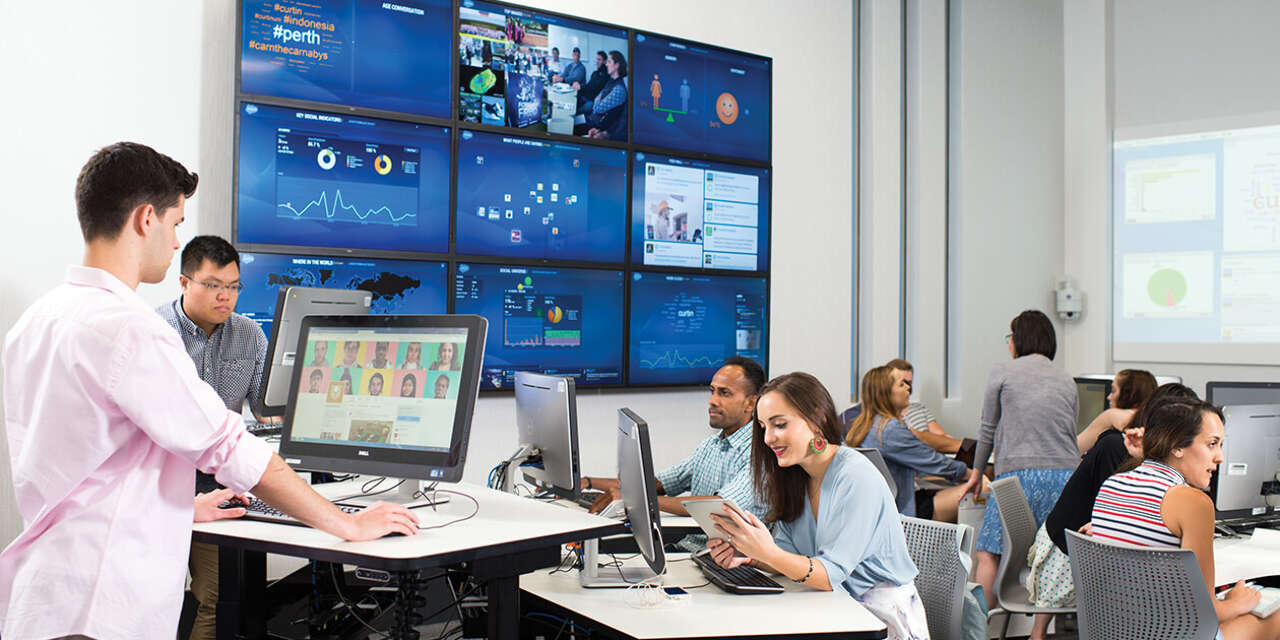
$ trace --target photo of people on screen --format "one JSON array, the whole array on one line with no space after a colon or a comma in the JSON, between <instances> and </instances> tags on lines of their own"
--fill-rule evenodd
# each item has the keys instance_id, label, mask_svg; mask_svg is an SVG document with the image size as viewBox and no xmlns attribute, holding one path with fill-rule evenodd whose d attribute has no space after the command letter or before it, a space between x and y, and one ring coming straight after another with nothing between
<instances>
[{"instance_id":1,"label":"photo of people on screen","mask_svg":"<svg viewBox=\"0 0 1280 640\"><path fill-rule=\"evenodd\" d=\"M365 390L366 394L370 396L383 396L386 385L387 380L390 376L390 370L370 372Z\"/></svg>"},{"instance_id":2,"label":"photo of people on screen","mask_svg":"<svg viewBox=\"0 0 1280 640\"><path fill-rule=\"evenodd\" d=\"M312 346L313 353L309 365L313 367L329 367L328 354L329 343L325 341L314 342Z\"/></svg>"},{"instance_id":3,"label":"photo of people on screen","mask_svg":"<svg viewBox=\"0 0 1280 640\"><path fill-rule=\"evenodd\" d=\"M445 375L440 375L435 379L434 388L434 399L447 399L447 396L450 385L450 378Z\"/></svg>"},{"instance_id":4,"label":"photo of people on screen","mask_svg":"<svg viewBox=\"0 0 1280 640\"><path fill-rule=\"evenodd\" d=\"M438 344L436 360L430 365L430 370L437 371L445 370L454 371L461 370L462 366L460 350L457 343L445 342Z\"/></svg>"},{"instance_id":5,"label":"photo of people on screen","mask_svg":"<svg viewBox=\"0 0 1280 640\"><path fill-rule=\"evenodd\" d=\"M686 195L673 193L646 192L646 238L652 240L686 242L700 242L702 237L701 232L702 218L700 209L689 210Z\"/></svg>"},{"instance_id":6,"label":"photo of people on screen","mask_svg":"<svg viewBox=\"0 0 1280 640\"><path fill-rule=\"evenodd\" d=\"M401 343L401 355L399 368L406 370L416 370L424 368L421 362L422 347L422 343L417 342Z\"/></svg>"},{"instance_id":7,"label":"photo of people on screen","mask_svg":"<svg viewBox=\"0 0 1280 640\"><path fill-rule=\"evenodd\" d=\"M381 341L376 342L366 343L366 355L368 358L367 367L377 369L381 369L390 368L393 364L388 356L392 343Z\"/></svg>"},{"instance_id":8,"label":"photo of people on screen","mask_svg":"<svg viewBox=\"0 0 1280 640\"><path fill-rule=\"evenodd\" d=\"M390 437L392 426L392 422L368 420L352 420L348 440L357 442L386 443Z\"/></svg>"},{"instance_id":9,"label":"photo of people on screen","mask_svg":"<svg viewBox=\"0 0 1280 640\"><path fill-rule=\"evenodd\" d=\"M403 398L412 398L416 396L417 390L417 381L416 377L410 376L405 376L401 382L399 396Z\"/></svg>"},{"instance_id":10,"label":"photo of people on screen","mask_svg":"<svg viewBox=\"0 0 1280 640\"><path fill-rule=\"evenodd\" d=\"M324 372L319 368L311 370L307 377L308 383L308 393L325 393L326 391L324 387Z\"/></svg>"},{"instance_id":11,"label":"photo of people on screen","mask_svg":"<svg viewBox=\"0 0 1280 640\"><path fill-rule=\"evenodd\" d=\"M347 367L360 367L358 358L360 347L360 342L356 341L345 341L343 344L343 359L340 366Z\"/></svg>"}]
</instances>

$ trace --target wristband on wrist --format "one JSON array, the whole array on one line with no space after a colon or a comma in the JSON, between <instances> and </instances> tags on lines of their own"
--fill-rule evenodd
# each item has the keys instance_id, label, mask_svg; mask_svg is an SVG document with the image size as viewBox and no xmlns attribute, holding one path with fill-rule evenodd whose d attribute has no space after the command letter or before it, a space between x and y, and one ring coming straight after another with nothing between
<instances>
[{"instance_id":1,"label":"wristband on wrist","mask_svg":"<svg viewBox=\"0 0 1280 640\"><path fill-rule=\"evenodd\" d=\"M587 488L588 490L592 490L593 489L591 477L586 477Z\"/></svg>"},{"instance_id":2,"label":"wristband on wrist","mask_svg":"<svg viewBox=\"0 0 1280 640\"><path fill-rule=\"evenodd\" d=\"M807 557L809 562L809 566L808 571L803 578L795 581L802 584L806 582L811 576L813 572L814 566L813 557Z\"/></svg>"}]
</instances>

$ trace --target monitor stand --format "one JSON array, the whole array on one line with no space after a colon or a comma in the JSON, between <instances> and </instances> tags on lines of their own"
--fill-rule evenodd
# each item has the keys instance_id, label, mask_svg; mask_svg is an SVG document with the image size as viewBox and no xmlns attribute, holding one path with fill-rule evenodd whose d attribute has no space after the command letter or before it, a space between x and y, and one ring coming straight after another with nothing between
<instances>
[{"instance_id":1,"label":"monitor stand","mask_svg":"<svg viewBox=\"0 0 1280 640\"><path fill-rule=\"evenodd\" d=\"M410 508L429 506L434 506L449 502L449 496L445 494L438 494L434 491L422 489L420 480L410 479L404 479L397 489L380 491L375 487L373 493L366 495L360 493L338 497L331 500L336 504L366 507L380 501L401 505ZM398 479L388 477L382 482L394 482Z\"/></svg>"},{"instance_id":2,"label":"monitor stand","mask_svg":"<svg viewBox=\"0 0 1280 640\"><path fill-rule=\"evenodd\" d=\"M583 567L580 572L580 585L585 588L623 588L632 586L643 582L649 584L662 584L662 577L652 571L648 566L632 567L620 567L614 566L600 567L599 562L599 539L591 539L583 542Z\"/></svg>"}]
</instances>

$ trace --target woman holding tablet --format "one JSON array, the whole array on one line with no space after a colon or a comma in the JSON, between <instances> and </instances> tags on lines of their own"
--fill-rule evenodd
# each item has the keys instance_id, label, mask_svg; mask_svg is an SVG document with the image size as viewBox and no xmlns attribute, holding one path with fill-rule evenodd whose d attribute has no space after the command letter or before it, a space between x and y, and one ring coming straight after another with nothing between
<instances>
[{"instance_id":1,"label":"woman holding tablet","mask_svg":"<svg viewBox=\"0 0 1280 640\"><path fill-rule=\"evenodd\" d=\"M749 564L766 571L778 572L792 580L818 590L844 590L887 625L890 640L928 638L928 629L923 606L913 581L918 571L910 558L895 503L883 478L871 462L850 447L840 446L840 423L830 396L819 380L806 373L790 373L773 379L761 389L753 425L752 466L757 495L764 497L771 508L764 520L776 524L774 536L760 519L728 510L728 517L712 514L726 539L710 539L708 546L715 561L726 568Z\"/></svg>"}]
</instances>

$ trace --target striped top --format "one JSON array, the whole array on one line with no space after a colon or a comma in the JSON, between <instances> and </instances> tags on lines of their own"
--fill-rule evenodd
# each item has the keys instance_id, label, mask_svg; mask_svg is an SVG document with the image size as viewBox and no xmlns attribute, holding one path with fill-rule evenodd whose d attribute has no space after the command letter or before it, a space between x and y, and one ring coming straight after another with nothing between
<instances>
[{"instance_id":1,"label":"striped top","mask_svg":"<svg viewBox=\"0 0 1280 640\"><path fill-rule=\"evenodd\" d=\"M916 431L927 431L930 423L935 420L934 416L924 404L919 402L911 402L903 412L901 420L908 427Z\"/></svg>"},{"instance_id":2,"label":"striped top","mask_svg":"<svg viewBox=\"0 0 1280 640\"><path fill-rule=\"evenodd\" d=\"M1179 548L1182 540L1171 532L1162 520L1161 507L1164 496L1171 488L1185 484L1185 480L1180 473L1167 465L1153 460L1147 460L1134 470L1112 476L1104 482L1095 501L1092 513L1092 534L1098 537L1140 546Z\"/></svg>"}]
</instances>

